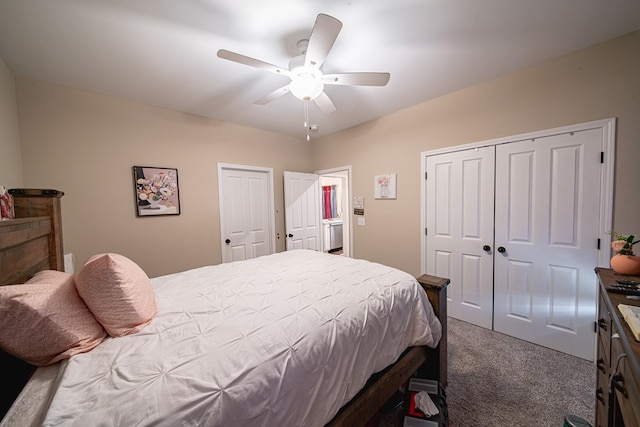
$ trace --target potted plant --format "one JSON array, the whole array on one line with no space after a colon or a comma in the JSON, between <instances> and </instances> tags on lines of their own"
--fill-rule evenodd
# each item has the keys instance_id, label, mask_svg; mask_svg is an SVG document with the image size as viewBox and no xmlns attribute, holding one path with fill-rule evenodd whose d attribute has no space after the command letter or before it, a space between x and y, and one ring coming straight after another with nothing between
<instances>
[{"instance_id":1,"label":"potted plant","mask_svg":"<svg viewBox=\"0 0 640 427\"><path fill-rule=\"evenodd\" d=\"M627 235L621 234L612 230L609 234L615 239L610 245L616 254L611 259L611 266L614 271L621 274L632 275L640 275L640 256L634 255L633 246L640 241L640 240L635 240L635 235Z\"/></svg>"}]
</instances>

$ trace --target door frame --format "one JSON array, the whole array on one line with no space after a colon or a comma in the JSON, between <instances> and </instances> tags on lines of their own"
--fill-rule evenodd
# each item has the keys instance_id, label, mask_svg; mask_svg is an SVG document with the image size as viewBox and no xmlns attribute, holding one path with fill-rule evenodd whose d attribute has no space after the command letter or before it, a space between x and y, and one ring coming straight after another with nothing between
<instances>
[{"instance_id":1,"label":"door frame","mask_svg":"<svg viewBox=\"0 0 640 427\"><path fill-rule=\"evenodd\" d=\"M254 166L225 163L218 163L217 168L219 211L219 231L221 250L221 261L224 262L224 252L226 244L223 239L223 225L224 215L223 184L221 178L223 169L255 172L267 174L267 183L269 195L268 198L268 210L269 208L268 219L269 232L270 238L269 249L272 254L276 252L275 217L275 212L273 168Z\"/></svg>"},{"instance_id":2,"label":"door frame","mask_svg":"<svg viewBox=\"0 0 640 427\"><path fill-rule=\"evenodd\" d=\"M351 216L352 210L352 196L353 192L352 165L348 165L344 166L326 169L313 172L321 176L325 175L329 176L337 174L346 174L346 189L343 200L345 209L343 209L343 236L347 235L347 245L344 245L345 241L343 238L343 255L347 257L353 257L354 249L353 229Z\"/></svg>"},{"instance_id":3,"label":"door frame","mask_svg":"<svg viewBox=\"0 0 640 427\"><path fill-rule=\"evenodd\" d=\"M421 268L422 274L426 274L426 216L426 158L430 156L483 147L503 144L525 140L532 140L543 137L591 129L601 129L603 144L602 150L604 153L603 166L600 178L601 198L599 217L598 237L601 243L601 248L598 252L598 265L593 267L609 267L611 255L609 248L607 234L612 227L613 194L615 150L615 140L616 118L610 118L516 135L444 148L421 152L421 214L420 220L421 250Z\"/></svg>"}]
</instances>

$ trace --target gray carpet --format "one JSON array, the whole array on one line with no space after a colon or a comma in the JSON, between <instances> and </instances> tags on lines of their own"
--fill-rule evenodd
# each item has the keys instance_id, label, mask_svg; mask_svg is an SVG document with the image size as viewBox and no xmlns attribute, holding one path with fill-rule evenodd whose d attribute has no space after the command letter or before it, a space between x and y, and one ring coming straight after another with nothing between
<instances>
[{"instance_id":1,"label":"gray carpet","mask_svg":"<svg viewBox=\"0 0 640 427\"><path fill-rule=\"evenodd\" d=\"M562 427L565 415L577 415L594 426L595 408L595 366L591 362L495 332L449 317L449 341L447 402L449 411L449 427ZM402 426L402 408L381 417L379 427L393 427Z\"/></svg>"}]
</instances>

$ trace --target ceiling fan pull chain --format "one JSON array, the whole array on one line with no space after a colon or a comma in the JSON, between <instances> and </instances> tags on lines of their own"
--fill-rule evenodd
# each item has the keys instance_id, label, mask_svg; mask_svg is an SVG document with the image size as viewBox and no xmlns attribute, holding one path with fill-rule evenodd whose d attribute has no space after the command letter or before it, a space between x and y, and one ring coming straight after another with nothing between
<instances>
[{"instance_id":1,"label":"ceiling fan pull chain","mask_svg":"<svg viewBox=\"0 0 640 427\"><path fill-rule=\"evenodd\" d=\"M304 105L304 125L306 129L306 138L307 142L310 141L310 132L309 117L308 106L309 100L305 100L303 101Z\"/></svg>"},{"instance_id":2,"label":"ceiling fan pull chain","mask_svg":"<svg viewBox=\"0 0 640 427\"><path fill-rule=\"evenodd\" d=\"M304 114L304 125L307 129L308 127L309 122L308 113L308 100L304 100L303 102Z\"/></svg>"}]
</instances>

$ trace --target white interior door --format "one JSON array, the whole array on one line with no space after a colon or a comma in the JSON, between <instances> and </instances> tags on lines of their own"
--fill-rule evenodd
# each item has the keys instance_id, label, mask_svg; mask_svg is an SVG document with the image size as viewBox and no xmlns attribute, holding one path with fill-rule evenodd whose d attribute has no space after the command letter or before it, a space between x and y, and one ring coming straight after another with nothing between
<instances>
[{"instance_id":1,"label":"white interior door","mask_svg":"<svg viewBox=\"0 0 640 427\"><path fill-rule=\"evenodd\" d=\"M598 223L599 219L602 130L594 129L505 144L496 148L496 183L495 242L499 252L495 253L495 330L586 359L592 359L595 346L593 324L596 314L597 283L594 269L598 261Z\"/></svg>"},{"instance_id":2,"label":"white interior door","mask_svg":"<svg viewBox=\"0 0 640 427\"><path fill-rule=\"evenodd\" d=\"M447 289L448 315L487 328L492 328L493 310L493 259L492 255L493 235L494 171L494 146L426 157L426 238L427 274L450 278L451 282Z\"/></svg>"},{"instance_id":3,"label":"white interior door","mask_svg":"<svg viewBox=\"0 0 640 427\"><path fill-rule=\"evenodd\" d=\"M271 169L219 164L218 169L222 258L223 262L243 260L273 253L275 252L274 231L273 173Z\"/></svg>"},{"instance_id":4,"label":"white interior door","mask_svg":"<svg viewBox=\"0 0 640 427\"><path fill-rule=\"evenodd\" d=\"M319 175L315 174L284 171L284 180L285 219L286 239L286 250L299 249L309 249L322 251L321 231L321 216Z\"/></svg>"}]
</instances>

